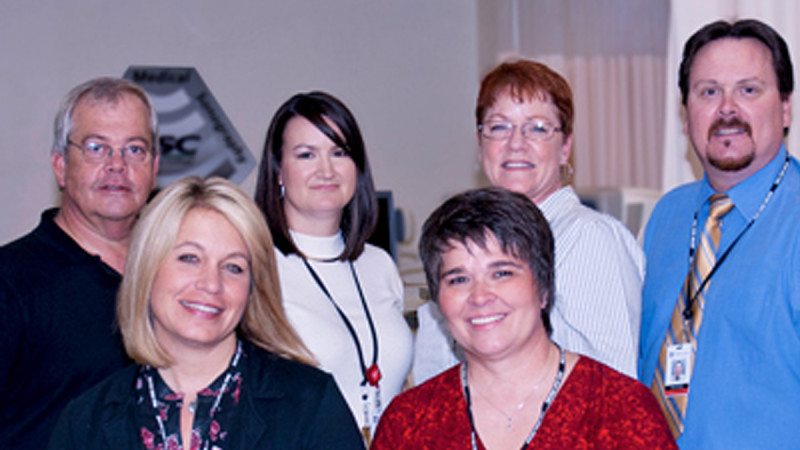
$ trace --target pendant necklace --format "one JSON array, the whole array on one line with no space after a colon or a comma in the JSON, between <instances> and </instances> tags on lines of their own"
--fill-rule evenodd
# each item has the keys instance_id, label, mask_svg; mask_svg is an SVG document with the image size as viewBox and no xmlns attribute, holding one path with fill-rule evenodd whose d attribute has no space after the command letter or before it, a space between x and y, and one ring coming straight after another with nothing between
<instances>
[{"instance_id":1,"label":"pendant necklace","mask_svg":"<svg viewBox=\"0 0 800 450\"><path fill-rule=\"evenodd\" d=\"M236 351L232 359L229 368L225 370L227 373L210 409L209 415L213 417L215 412L218 410L222 397L227 390L233 375L233 370L237 366L242 354L242 346L241 341L238 341ZM166 446L167 438L166 428L159 407L159 402L155 390L155 384L152 375L146 370L145 379L147 384L149 397L151 405L156 412L154 416L159 429L159 433L162 439L162 441ZM188 405L189 412L194 415L196 411L197 399ZM152 369L148 365L146 369Z\"/></svg>"},{"instance_id":2,"label":"pendant necklace","mask_svg":"<svg viewBox=\"0 0 800 450\"><path fill-rule=\"evenodd\" d=\"M554 400L560 388L565 374L566 366L566 351L562 348L556 345L559 350L559 362L558 369L549 392L547 396L542 404L539 417L521 447L521 450L527 449L541 425L547 411ZM471 440L471 449L477 450L477 433L471 406L472 405L470 391L467 376L467 364L465 361L461 366L460 375L462 386L464 392L467 412L471 432L470 436Z\"/></svg>"},{"instance_id":3,"label":"pendant necklace","mask_svg":"<svg viewBox=\"0 0 800 450\"><path fill-rule=\"evenodd\" d=\"M492 401L480 390L476 391L479 396L484 399L487 403L504 417L506 421L505 427L508 432L513 428L513 415L524 408L527 403L534 395L538 390L539 385L542 383L547 376L545 372L541 378L532 384L533 390L528 394L513 408L511 413L507 414L503 409L498 406ZM550 356L548 355L546 363L550 362Z\"/></svg>"},{"instance_id":4,"label":"pendant necklace","mask_svg":"<svg viewBox=\"0 0 800 450\"><path fill-rule=\"evenodd\" d=\"M362 388L362 402L364 406L364 425L362 429L362 434L368 443L371 439L371 424L376 423L382 409L379 382L382 377L378 364L378 341L374 323L359 280L352 261L347 261L358 292L361 304L366 316L371 336L373 351L372 363L368 367L365 361L362 347L356 331L352 323L334 299L321 278L309 263L306 256L300 256L307 270L335 309L346 327L355 345L362 376L360 384ZM368 390L370 386L376 389L374 411L370 415L368 400Z\"/></svg>"},{"instance_id":5,"label":"pendant necklace","mask_svg":"<svg viewBox=\"0 0 800 450\"><path fill-rule=\"evenodd\" d=\"M487 397L482 393L478 390L478 395L483 398L486 402L503 416L506 419L505 428L509 432L513 426L513 417L518 411L522 410L527 402L537 391L535 388L531 393L526 396L524 400L519 403L515 406L510 414L507 413L500 408L496 405Z\"/></svg>"}]
</instances>

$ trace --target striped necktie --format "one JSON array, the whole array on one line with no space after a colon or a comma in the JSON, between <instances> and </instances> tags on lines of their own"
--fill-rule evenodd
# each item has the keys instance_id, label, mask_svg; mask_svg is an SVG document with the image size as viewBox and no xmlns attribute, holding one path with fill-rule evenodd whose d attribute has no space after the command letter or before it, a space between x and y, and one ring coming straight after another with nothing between
<instances>
[{"instance_id":1,"label":"striped necktie","mask_svg":"<svg viewBox=\"0 0 800 450\"><path fill-rule=\"evenodd\" d=\"M700 243L680 294L677 301L660 351L658 363L651 385L651 389L657 398L671 430L673 436L676 440L683 431L683 425L689 394L689 380L697 347L696 337L703 319L704 295L711 283L707 282L700 293L698 290L715 265L720 238L720 219L733 208L730 198L724 194L714 194L709 198L710 210L700 239ZM687 311L687 301L690 305Z\"/></svg>"}]
</instances>

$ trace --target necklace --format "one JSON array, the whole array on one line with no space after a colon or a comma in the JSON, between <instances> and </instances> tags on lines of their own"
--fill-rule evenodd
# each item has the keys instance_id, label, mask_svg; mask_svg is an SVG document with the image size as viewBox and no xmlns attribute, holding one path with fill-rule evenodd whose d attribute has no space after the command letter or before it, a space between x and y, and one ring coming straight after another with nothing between
<instances>
[{"instance_id":1,"label":"necklace","mask_svg":"<svg viewBox=\"0 0 800 450\"><path fill-rule=\"evenodd\" d=\"M540 426L549 407L552 403L560 387L564 377L566 366L566 351L556 345L559 350L559 362L558 369L549 392L547 396L542 404L539 417L521 447L521 450L525 450L529 445L535 436ZM467 413L471 431L471 446L472 450L477 450L477 432L475 427L474 418L471 407L471 398L467 375L467 363L463 362L460 373L462 386L464 391Z\"/></svg>"},{"instance_id":2,"label":"necklace","mask_svg":"<svg viewBox=\"0 0 800 450\"><path fill-rule=\"evenodd\" d=\"M505 418L506 422L505 427L507 431L511 430L513 426L513 416L523 409L526 403L537 391L537 389L533 389L531 393L526 396L522 401L515 406L510 414L506 412L494 403L480 391L477 391L478 395L482 398L491 406Z\"/></svg>"},{"instance_id":3,"label":"necklace","mask_svg":"<svg viewBox=\"0 0 800 450\"><path fill-rule=\"evenodd\" d=\"M211 407L209 415L213 417L220 404L223 395L227 390L229 384L242 353L242 346L241 341L238 341L236 351L231 361L230 367L226 370L227 373ZM159 405L155 390L154 381L152 376L147 370L145 377L147 383L148 391L152 407L156 411L155 418L163 443L167 443L167 437L165 424L159 409ZM193 416L196 411L197 399L188 405L189 411Z\"/></svg>"},{"instance_id":4,"label":"necklace","mask_svg":"<svg viewBox=\"0 0 800 450\"><path fill-rule=\"evenodd\" d=\"M309 263L305 256L301 256L302 261L310 274L337 312L347 329L356 348L362 376L360 384L362 388L362 398L364 418L364 425L362 429L362 434L368 443L371 439L371 424L376 424L381 411L380 389L379 382L382 376L377 363L379 354L377 332L359 280L352 261L348 261L350 271L357 289L362 307L366 316L370 332L373 349L373 355L371 363L368 368L364 358L363 350L357 333L352 323L334 299L321 278ZM376 391L375 396L375 408L373 414L370 414L368 402L369 395L367 391L368 386L374 387Z\"/></svg>"},{"instance_id":5,"label":"necklace","mask_svg":"<svg viewBox=\"0 0 800 450\"><path fill-rule=\"evenodd\" d=\"M502 415L506 420L505 428L509 432L513 426L513 416L523 409L528 401L531 399L538 390L538 388L547 376L547 372L545 372L536 382L532 384L532 388L531 392L525 395L522 401L519 402L512 410L510 414L506 413L503 409L498 406L491 400L480 390L475 391L482 398L492 407ZM550 362L550 353L549 351L545 362L545 366Z\"/></svg>"}]
</instances>

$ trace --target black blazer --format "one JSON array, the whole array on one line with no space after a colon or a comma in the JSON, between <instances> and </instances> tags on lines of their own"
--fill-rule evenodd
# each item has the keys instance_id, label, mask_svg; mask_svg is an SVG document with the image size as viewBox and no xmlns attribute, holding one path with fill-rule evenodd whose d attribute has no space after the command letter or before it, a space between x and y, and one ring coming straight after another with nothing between
<instances>
[{"instance_id":1,"label":"black blazer","mask_svg":"<svg viewBox=\"0 0 800 450\"><path fill-rule=\"evenodd\" d=\"M243 378L240 408L243 408L241 423L231 425L225 449L364 449L364 444L352 415L332 377L321 370L279 357L244 341L245 356L241 362ZM142 442L134 419L136 412L134 388L138 367L134 365L116 373L70 403L62 414L51 438L49 449L143 449Z\"/></svg>"}]
</instances>

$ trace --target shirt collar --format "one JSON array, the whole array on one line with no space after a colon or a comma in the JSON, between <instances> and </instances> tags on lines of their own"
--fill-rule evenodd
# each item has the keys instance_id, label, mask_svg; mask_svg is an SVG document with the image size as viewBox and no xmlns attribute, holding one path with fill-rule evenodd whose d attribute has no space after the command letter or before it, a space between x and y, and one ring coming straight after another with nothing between
<instances>
[{"instance_id":1,"label":"shirt collar","mask_svg":"<svg viewBox=\"0 0 800 450\"><path fill-rule=\"evenodd\" d=\"M80 264L85 265L97 264L102 271L120 280L122 275L113 268L104 262L99 255L89 253L75 240L54 221L59 211L58 207L45 210L41 214L41 220L37 230L37 236L49 245L55 248L72 261L76 266Z\"/></svg>"},{"instance_id":2,"label":"shirt collar","mask_svg":"<svg viewBox=\"0 0 800 450\"><path fill-rule=\"evenodd\" d=\"M728 190L726 193L731 199L735 208L746 218L752 218L756 213L775 180L782 167L787 156L787 151L783 143L775 156L769 163L749 177ZM715 191L711 186L706 175L704 175L699 194L698 203L701 204L707 200Z\"/></svg>"},{"instance_id":3,"label":"shirt collar","mask_svg":"<svg viewBox=\"0 0 800 450\"><path fill-rule=\"evenodd\" d=\"M548 222L551 222L559 210L563 209L562 205L570 203L578 203L579 201L577 196L571 186L567 185L555 191L539 204L537 206L540 210Z\"/></svg>"}]
</instances>

